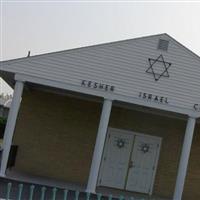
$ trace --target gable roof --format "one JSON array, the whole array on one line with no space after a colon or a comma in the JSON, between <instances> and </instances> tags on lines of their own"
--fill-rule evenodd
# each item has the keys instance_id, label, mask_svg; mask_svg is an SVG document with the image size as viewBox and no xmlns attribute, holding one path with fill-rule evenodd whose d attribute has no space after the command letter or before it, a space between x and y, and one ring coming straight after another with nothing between
<instances>
[{"instance_id":1,"label":"gable roof","mask_svg":"<svg viewBox=\"0 0 200 200\"><path fill-rule=\"evenodd\" d=\"M174 109L174 107L180 110L185 109L193 112L193 105L200 102L200 94L199 90L200 86L199 74L200 70L200 57L193 53L166 33L156 35L102 44L45 54L28 57L5 61L1 62L1 72L6 75L10 73L14 74L23 75L30 78L25 81L34 81L39 84L43 83L48 84L53 83L56 88L59 84L66 89L99 96L104 97L109 96L118 100L123 98L131 100L135 99L134 103L140 103L144 100L138 100L138 93L141 92L158 95L162 97L167 97L171 101L169 105L157 105L151 102L149 105L153 107L163 107ZM161 80L155 82L151 74L145 73L149 65L148 58L156 59L161 55L167 63L168 62L173 63L169 70L170 78L161 78ZM115 93L107 93L101 90L94 90L91 88L84 88L81 84L81 80L86 80L116 87ZM163 51L157 48L159 39L169 40L169 46L168 51Z\"/></svg>"},{"instance_id":2,"label":"gable roof","mask_svg":"<svg viewBox=\"0 0 200 200\"><path fill-rule=\"evenodd\" d=\"M199 56L188 48L179 42L171 36L169 34L165 33L160 33L162 34L151 35L140 37L135 38L131 39L126 39L118 41L109 42L105 43L103 43L92 45L81 47L70 49L53 52L46 53L42 54L35 55L28 57L24 57L13 59L2 61L0 61L0 66L4 64L10 64L10 63L23 61L30 60L33 58L35 58L43 56L51 56L53 54L58 54L67 53L72 51L76 51L77 50L90 48L107 45L130 41L146 39L147 38L157 37L162 36L166 36L170 38L178 45L183 48L187 52L195 58L199 60L200 62L200 56Z\"/></svg>"}]
</instances>

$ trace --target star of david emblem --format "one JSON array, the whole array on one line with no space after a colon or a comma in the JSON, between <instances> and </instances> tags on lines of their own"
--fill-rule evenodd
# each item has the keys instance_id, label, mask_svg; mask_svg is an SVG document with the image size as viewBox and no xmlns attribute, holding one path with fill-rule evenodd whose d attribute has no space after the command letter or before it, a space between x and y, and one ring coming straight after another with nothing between
<instances>
[{"instance_id":1,"label":"star of david emblem","mask_svg":"<svg viewBox=\"0 0 200 200\"><path fill-rule=\"evenodd\" d=\"M146 73L153 74L153 76L155 80L156 81L157 81L162 77L169 77L168 68L169 70L169 68L172 64L173 63L166 62L164 59L163 55L162 54L156 59L149 58L148 60L149 64L149 68L145 71L148 72Z\"/></svg>"},{"instance_id":2,"label":"star of david emblem","mask_svg":"<svg viewBox=\"0 0 200 200\"><path fill-rule=\"evenodd\" d=\"M141 148L141 150L144 154L145 153L149 152L150 146L147 144L143 144Z\"/></svg>"},{"instance_id":3,"label":"star of david emblem","mask_svg":"<svg viewBox=\"0 0 200 200\"><path fill-rule=\"evenodd\" d=\"M123 148L125 145L125 141L124 140L119 138L118 140L117 138L117 147L119 148Z\"/></svg>"}]
</instances>

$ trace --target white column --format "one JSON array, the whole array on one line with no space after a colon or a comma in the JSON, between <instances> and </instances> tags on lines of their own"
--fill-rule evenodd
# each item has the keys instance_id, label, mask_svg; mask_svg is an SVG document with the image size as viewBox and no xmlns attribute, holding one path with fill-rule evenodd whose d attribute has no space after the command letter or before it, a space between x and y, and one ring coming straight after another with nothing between
<instances>
[{"instance_id":1,"label":"white column","mask_svg":"<svg viewBox=\"0 0 200 200\"><path fill-rule=\"evenodd\" d=\"M89 177L86 191L91 193L95 193L96 186L97 182L98 175L101 161L101 159L103 152L104 145L106 137L107 130L110 116L112 105L112 101L107 99L105 99L103 105L100 121L98 130L97 135L95 146L93 154L92 163L91 165Z\"/></svg>"},{"instance_id":2,"label":"white column","mask_svg":"<svg viewBox=\"0 0 200 200\"><path fill-rule=\"evenodd\" d=\"M190 149L191 151L192 142L194 131L196 119L192 117L189 117L188 120L185 135L183 144L182 149L179 165L177 178L176 181L175 191L174 193L173 200L181 200L184 187L185 180L187 171L188 161L189 163Z\"/></svg>"},{"instance_id":3,"label":"white column","mask_svg":"<svg viewBox=\"0 0 200 200\"><path fill-rule=\"evenodd\" d=\"M16 81L14 90L13 97L11 105L9 112L6 126L3 141L3 149L1 161L0 172L0 176L5 176L9 154L12 142L13 135L15 127L17 117L19 108L20 106L21 98L23 90L24 83L20 81Z\"/></svg>"}]
</instances>

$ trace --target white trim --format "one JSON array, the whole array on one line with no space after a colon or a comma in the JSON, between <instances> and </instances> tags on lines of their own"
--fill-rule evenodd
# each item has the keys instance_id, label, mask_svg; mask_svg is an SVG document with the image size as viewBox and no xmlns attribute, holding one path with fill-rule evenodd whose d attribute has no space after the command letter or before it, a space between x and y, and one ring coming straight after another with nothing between
<instances>
[{"instance_id":1,"label":"white trim","mask_svg":"<svg viewBox=\"0 0 200 200\"><path fill-rule=\"evenodd\" d=\"M94 90L84 87L74 85L57 81L48 79L40 78L32 76L20 74L16 74L15 76L15 80L21 80L19 81L29 82L37 84L39 84L56 88L72 91L81 93L86 94L92 95L100 97L103 97L107 99L111 99L112 101L112 94L110 93L105 94L105 92Z\"/></svg>"},{"instance_id":2,"label":"white trim","mask_svg":"<svg viewBox=\"0 0 200 200\"><path fill-rule=\"evenodd\" d=\"M92 95L105 98L106 99L115 100L129 103L153 108L182 114L192 116L196 118L200 117L200 113L192 110L180 107L169 105L160 104L152 102L148 102L139 98L126 96L110 92L108 92L98 91L93 89L80 86L78 86L70 84L48 79L40 78L28 75L21 74L17 73L15 76L15 80L17 80L25 82L29 82L48 86L76 92Z\"/></svg>"},{"instance_id":3,"label":"white trim","mask_svg":"<svg viewBox=\"0 0 200 200\"><path fill-rule=\"evenodd\" d=\"M162 138L157 136L151 135L144 133L136 132L133 130L126 130L117 128L109 127L110 130L118 131L119 133L119 131L127 134L133 134L137 136L142 136L147 137L154 138L158 140L161 140L162 142Z\"/></svg>"},{"instance_id":4,"label":"white trim","mask_svg":"<svg viewBox=\"0 0 200 200\"><path fill-rule=\"evenodd\" d=\"M179 165L178 172L177 176L175 189L174 193L173 200L181 200L182 198L182 194L184 189L184 185L187 172L188 162L189 164L189 159L192 143L194 132L196 120L195 118L189 117L188 120L183 144L182 149Z\"/></svg>"},{"instance_id":5,"label":"white trim","mask_svg":"<svg viewBox=\"0 0 200 200\"><path fill-rule=\"evenodd\" d=\"M139 40L152 37L150 38L161 36L159 37L163 36L167 35L167 36L172 38L174 40L173 38L165 33L160 33L162 34L159 34L143 36L135 38L124 39L117 41L106 42L104 43L90 45L88 46L78 47L70 49L64 50L53 52L45 53L37 55L35 55L28 57L23 57L9 60L1 61L0 62L1 66L6 64L9 65L13 63L24 61L29 61L27 62L34 60L35 58L47 56L52 56L52 54L58 54L68 52L76 51L82 49L95 48L93 47L102 46L111 45L119 43L128 41Z\"/></svg>"},{"instance_id":6,"label":"white trim","mask_svg":"<svg viewBox=\"0 0 200 200\"><path fill-rule=\"evenodd\" d=\"M95 193L99 171L101 162L102 155L103 153L104 145L106 137L107 129L109 121L112 105L112 101L107 99L105 99L103 105L100 121L97 135L96 140L91 166L90 171L89 177L87 185L86 192L93 193Z\"/></svg>"},{"instance_id":7,"label":"white trim","mask_svg":"<svg viewBox=\"0 0 200 200\"><path fill-rule=\"evenodd\" d=\"M9 60L1 61L0 62L1 65L6 64L8 65L13 63L14 62L29 61L27 62L34 60L34 59L39 57L50 56L53 54L60 54L62 53L76 51L82 49L94 48L94 47L110 45L119 44L123 42L131 41L135 41L142 40L148 38L161 37L166 36L175 42L178 46L184 50L192 56L197 60L200 61L200 56L195 53L179 42L171 36L169 34L165 33L160 33L162 34L147 35L139 37L133 38L123 39L118 41L114 41L97 44L90 45L88 46L78 47L70 49L53 52L45 53L37 55L34 55L29 57L25 57L13 59Z\"/></svg>"},{"instance_id":8,"label":"white trim","mask_svg":"<svg viewBox=\"0 0 200 200\"><path fill-rule=\"evenodd\" d=\"M118 128L108 127L108 131L113 131L121 133L130 134L128 135L132 135L134 134L132 133L136 133L131 130L120 129ZM137 134L135 134L135 135L136 135Z\"/></svg>"},{"instance_id":9,"label":"white trim","mask_svg":"<svg viewBox=\"0 0 200 200\"><path fill-rule=\"evenodd\" d=\"M0 173L2 176L5 175L10 150L12 142L12 140L16 123L18 113L20 105L22 92L23 92L24 83L20 81L17 81L15 85L13 97L11 105L9 112L8 118L5 130L5 134L4 135L2 149L3 149L2 154L1 162Z\"/></svg>"},{"instance_id":10,"label":"white trim","mask_svg":"<svg viewBox=\"0 0 200 200\"><path fill-rule=\"evenodd\" d=\"M160 155L160 151L162 143L162 138L161 137L157 137L158 141L159 141L159 145L156 157L155 164L155 168L153 173L151 186L150 189L149 195L152 195L155 182L155 179L158 166L158 163Z\"/></svg>"}]
</instances>

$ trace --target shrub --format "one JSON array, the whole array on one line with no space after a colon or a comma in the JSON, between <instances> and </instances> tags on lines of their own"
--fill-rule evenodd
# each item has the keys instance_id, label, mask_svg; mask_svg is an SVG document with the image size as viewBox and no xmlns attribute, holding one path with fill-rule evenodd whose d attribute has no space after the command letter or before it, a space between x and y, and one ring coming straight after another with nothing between
<instances>
[{"instance_id":1,"label":"shrub","mask_svg":"<svg viewBox=\"0 0 200 200\"><path fill-rule=\"evenodd\" d=\"M1 127L5 126L6 122L6 118L0 117L0 127Z\"/></svg>"}]
</instances>

